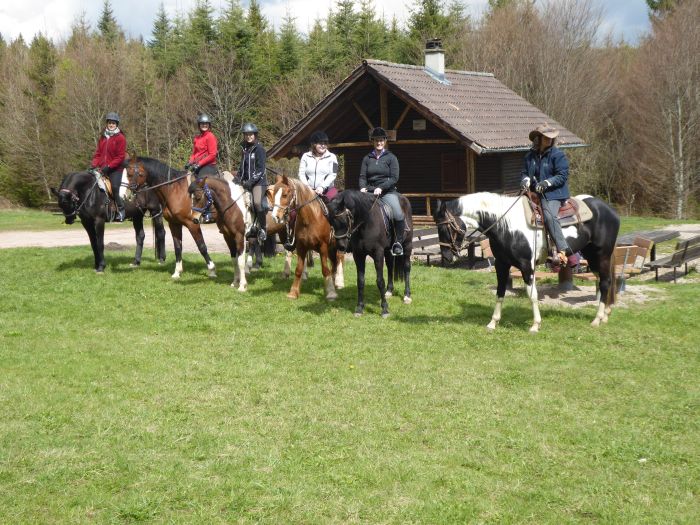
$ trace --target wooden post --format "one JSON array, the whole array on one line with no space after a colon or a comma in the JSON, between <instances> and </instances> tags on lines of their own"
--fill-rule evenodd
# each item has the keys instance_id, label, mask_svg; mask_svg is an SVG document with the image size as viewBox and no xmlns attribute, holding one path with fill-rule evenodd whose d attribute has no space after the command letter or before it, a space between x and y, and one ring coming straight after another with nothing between
<instances>
[{"instance_id":1,"label":"wooden post","mask_svg":"<svg viewBox=\"0 0 700 525\"><path fill-rule=\"evenodd\" d=\"M401 114L399 118L394 126L394 129L397 130L403 122L406 116L411 108L408 104L406 106Z\"/></svg>"},{"instance_id":2,"label":"wooden post","mask_svg":"<svg viewBox=\"0 0 700 525\"><path fill-rule=\"evenodd\" d=\"M380 84L380 126L385 129L389 128L388 113L388 92L386 88L383 84Z\"/></svg>"},{"instance_id":3,"label":"wooden post","mask_svg":"<svg viewBox=\"0 0 700 525\"><path fill-rule=\"evenodd\" d=\"M369 119L357 102L353 100L353 105L360 115L361 117L367 125L368 129L372 129L374 127Z\"/></svg>"},{"instance_id":4,"label":"wooden post","mask_svg":"<svg viewBox=\"0 0 700 525\"><path fill-rule=\"evenodd\" d=\"M468 193L474 193L476 190L476 184L475 177L476 179L475 168L475 159L476 155L471 149L467 147L466 150L467 159L466 157L467 177L467 187Z\"/></svg>"}]
</instances>

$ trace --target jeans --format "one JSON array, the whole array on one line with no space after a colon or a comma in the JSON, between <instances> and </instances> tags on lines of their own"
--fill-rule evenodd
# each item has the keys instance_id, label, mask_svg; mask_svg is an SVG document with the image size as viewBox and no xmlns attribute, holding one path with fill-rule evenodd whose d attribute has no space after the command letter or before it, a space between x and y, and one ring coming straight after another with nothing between
<instances>
[{"instance_id":1,"label":"jeans","mask_svg":"<svg viewBox=\"0 0 700 525\"><path fill-rule=\"evenodd\" d=\"M399 193L395 192L389 192L381 195L381 200L391 208L392 214L392 219L395 221L400 221L404 220L404 214L400 204Z\"/></svg>"},{"instance_id":2,"label":"jeans","mask_svg":"<svg viewBox=\"0 0 700 525\"><path fill-rule=\"evenodd\" d=\"M569 248L568 244L564 236L559 222L556 217L562 203L563 202L557 199L553 200L547 200L542 197L541 201L545 224L556 245L557 251L564 251Z\"/></svg>"}]
</instances>

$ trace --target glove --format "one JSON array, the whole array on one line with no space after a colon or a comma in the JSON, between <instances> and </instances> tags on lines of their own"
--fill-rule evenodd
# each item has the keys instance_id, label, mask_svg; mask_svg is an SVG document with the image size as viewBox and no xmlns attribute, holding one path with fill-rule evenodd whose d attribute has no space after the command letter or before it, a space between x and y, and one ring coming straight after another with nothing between
<instances>
[{"instance_id":1,"label":"glove","mask_svg":"<svg viewBox=\"0 0 700 525\"><path fill-rule=\"evenodd\" d=\"M238 185L242 185L241 179L239 176L235 176L232 181L234 185L235 184Z\"/></svg>"},{"instance_id":2,"label":"glove","mask_svg":"<svg viewBox=\"0 0 700 525\"><path fill-rule=\"evenodd\" d=\"M544 193L551 185L551 183L547 180L540 182L537 183L535 190L539 193Z\"/></svg>"},{"instance_id":3,"label":"glove","mask_svg":"<svg viewBox=\"0 0 700 525\"><path fill-rule=\"evenodd\" d=\"M242 183L243 188L247 191L251 191L252 187L252 182L248 180Z\"/></svg>"},{"instance_id":4,"label":"glove","mask_svg":"<svg viewBox=\"0 0 700 525\"><path fill-rule=\"evenodd\" d=\"M109 166L105 165L100 168L100 172L103 173L104 173L108 170Z\"/></svg>"},{"instance_id":5,"label":"glove","mask_svg":"<svg viewBox=\"0 0 700 525\"><path fill-rule=\"evenodd\" d=\"M191 165L188 161L184 166L185 171L189 171L191 167Z\"/></svg>"},{"instance_id":6,"label":"glove","mask_svg":"<svg viewBox=\"0 0 700 525\"><path fill-rule=\"evenodd\" d=\"M193 172L197 173L200 169L200 168L199 164L195 163L196 164L191 165L191 168Z\"/></svg>"},{"instance_id":7,"label":"glove","mask_svg":"<svg viewBox=\"0 0 700 525\"><path fill-rule=\"evenodd\" d=\"M381 188L377 188L372 192L375 193L373 194L378 196L382 194L382 190Z\"/></svg>"},{"instance_id":8,"label":"glove","mask_svg":"<svg viewBox=\"0 0 700 525\"><path fill-rule=\"evenodd\" d=\"M527 191L529 189L530 185L530 179L529 177L525 177L521 180L521 184L520 186L523 191Z\"/></svg>"},{"instance_id":9,"label":"glove","mask_svg":"<svg viewBox=\"0 0 700 525\"><path fill-rule=\"evenodd\" d=\"M367 188L361 188L360 191L361 192L365 193L367 192Z\"/></svg>"}]
</instances>

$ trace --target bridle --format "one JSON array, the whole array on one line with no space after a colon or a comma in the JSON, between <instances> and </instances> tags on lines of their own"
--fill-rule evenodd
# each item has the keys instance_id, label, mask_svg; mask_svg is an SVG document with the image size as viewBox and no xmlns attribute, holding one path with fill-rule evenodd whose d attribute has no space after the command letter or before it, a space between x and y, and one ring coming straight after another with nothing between
<instances>
[{"instance_id":1,"label":"bridle","mask_svg":"<svg viewBox=\"0 0 700 525\"><path fill-rule=\"evenodd\" d=\"M69 195L71 202L73 205L73 211L69 214L62 213L66 219L77 216L83 207L84 207L97 184L97 179L87 193L85 199L81 201L79 194L75 190L67 188L63 188L59 190L59 194Z\"/></svg>"},{"instance_id":2,"label":"bridle","mask_svg":"<svg viewBox=\"0 0 700 525\"><path fill-rule=\"evenodd\" d=\"M332 234L336 240L343 239L347 239L349 242L353 234L362 226L362 222L358 223L353 229L353 214L349 209L345 208L342 211L334 215L334 219L336 220L344 218L347 223L346 233L338 235L335 231L334 228Z\"/></svg>"},{"instance_id":3,"label":"bridle","mask_svg":"<svg viewBox=\"0 0 700 525\"><path fill-rule=\"evenodd\" d=\"M189 172L186 173L173 179L168 179L167 181L151 186L145 182L142 184L138 184L135 182L129 183L128 188L135 194L151 190L160 187L172 184L181 180L189 176ZM137 162L133 166L129 165L127 168L127 178L130 179L129 170L131 170L135 181L141 174L141 167ZM168 168L168 178L170 175L170 168ZM144 169L144 180L146 176Z\"/></svg>"},{"instance_id":4,"label":"bridle","mask_svg":"<svg viewBox=\"0 0 700 525\"><path fill-rule=\"evenodd\" d=\"M445 225L450 236L450 243L439 242L439 245L449 248L453 254L453 255L458 257L463 248L464 243L468 238L472 237L477 230L476 230L466 237L467 229L466 224L464 224L464 229L460 228L458 219L449 210L445 209L445 220L436 223L437 226Z\"/></svg>"}]
</instances>

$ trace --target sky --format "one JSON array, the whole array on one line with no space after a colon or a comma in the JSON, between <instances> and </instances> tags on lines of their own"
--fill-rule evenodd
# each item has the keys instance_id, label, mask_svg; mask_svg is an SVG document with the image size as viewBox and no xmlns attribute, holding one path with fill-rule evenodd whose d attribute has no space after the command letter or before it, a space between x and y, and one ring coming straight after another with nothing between
<instances>
[{"instance_id":1,"label":"sky","mask_svg":"<svg viewBox=\"0 0 700 525\"><path fill-rule=\"evenodd\" d=\"M99 0L0 0L0 32L7 43L21 35L29 43L35 35L40 32L56 42L67 39L72 25L83 12L87 21L94 27L102 10L103 2ZM597 0L604 10L604 19L600 30L612 33L616 40L622 39L635 45L641 36L648 32L650 28L645 0ZM307 33L316 18L324 18L336 1L329 0L259 0L264 14L278 29L283 18L289 10L296 19L297 26L302 33ZM150 39L152 28L161 0L111 0L112 9L116 20L128 36L136 38L141 36L146 40ZM374 0L376 12L390 21L394 15L401 25L408 19L414 0ZM162 0L168 16L190 12L197 0ZM478 18L487 4L487 0L462 0L468 14ZM226 6L226 0L210 0L210 4L218 11ZM241 0L242 5L247 8L248 0Z\"/></svg>"}]
</instances>

